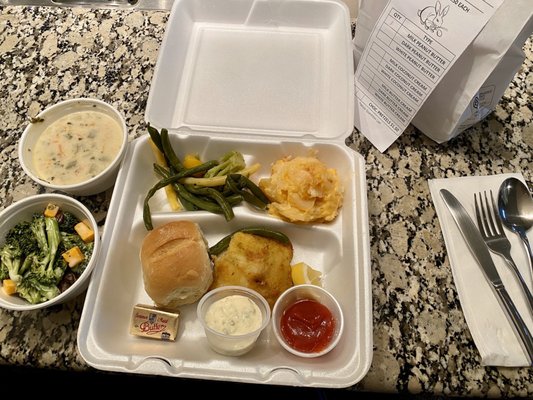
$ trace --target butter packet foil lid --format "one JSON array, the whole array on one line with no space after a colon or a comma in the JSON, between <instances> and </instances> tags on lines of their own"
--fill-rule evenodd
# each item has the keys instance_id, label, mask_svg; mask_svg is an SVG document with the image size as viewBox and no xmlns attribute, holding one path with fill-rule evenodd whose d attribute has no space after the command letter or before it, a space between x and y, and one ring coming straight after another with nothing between
<instances>
[{"instance_id":1,"label":"butter packet foil lid","mask_svg":"<svg viewBox=\"0 0 533 400\"><path fill-rule=\"evenodd\" d=\"M177 335L179 320L179 313L159 309L153 306L138 304L133 309L130 327L130 334L138 336L162 340L175 341Z\"/></svg>"}]
</instances>

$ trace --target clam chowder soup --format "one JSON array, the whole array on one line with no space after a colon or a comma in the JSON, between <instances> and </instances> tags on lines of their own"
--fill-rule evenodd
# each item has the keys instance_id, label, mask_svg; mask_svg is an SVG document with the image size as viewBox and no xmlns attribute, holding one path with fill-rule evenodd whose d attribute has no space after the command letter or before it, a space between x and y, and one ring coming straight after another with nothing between
<instances>
[{"instance_id":1,"label":"clam chowder soup","mask_svg":"<svg viewBox=\"0 0 533 400\"><path fill-rule=\"evenodd\" d=\"M118 122L106 114L96 111L80 111L64 116L47 127L37 140L33 153L33 162L38 175L41 179L55 184L64 185L76 184L87 180L97 175L109 166L121 148L123 137L122 129Z\"/></svg>"}]
</instances>

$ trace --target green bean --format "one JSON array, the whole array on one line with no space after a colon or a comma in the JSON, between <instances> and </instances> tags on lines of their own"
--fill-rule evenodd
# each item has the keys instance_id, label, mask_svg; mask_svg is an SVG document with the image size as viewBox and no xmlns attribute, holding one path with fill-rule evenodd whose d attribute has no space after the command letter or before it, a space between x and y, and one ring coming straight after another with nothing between
<instances>
[{"instance_id":1,"label":"green bean","mask_svg":"<svg viewBox=\"0 0 533 400\"><path fill-rule=\"evenodd\" d=\"M185 199L199 208L214 213L219 214L223 213L222 208L216 203L210 200L205 200L207 199L195 195L187 190L182 184L177 183L176 188L179 196L183 196Z\"/></svg>"},{"instance_id":2,"label":"green bean","mask_svg":"<svg viewBox=\"0 0 533 400\"><path fill-rule=\"evenodd\" d=\"M239 188L240 184L240 179L237 177L242 177L242 175L232 174L227 177L226 181L226 185L234 192L241 195L244 199L246 201L261 209L265 209L267 207L267 203L263 202L260 198L256 197L253 193L248 192Z\"/></svg>"},{"instance_id":3,"label":"green bean","mask_svg":"<svg viewBox=\"0 0 533 400\"><path fill-rule=\"evenodd\" d=\"M177 173L173 172L173 168L171 164L168 169L157 164L154 164L154 170L165 179L170 179L170 177L180 176L180 178L173 180L171 184L174 187L183 206L187 210L194 210L201 209L218 214L222 213L227 221L234 219L234 212L232 207L240 203L244 200L253 205L261 209L265 209L269 201L260 188L245 176L238 174L231 174L227 177L225 185L216 188L193 185L183 185L177 181L186 176L181 174L188 170L183 170ZM143 215L147 229L151 229L151 221L149 207L146 200ZM167 143L166 148L168 147L168 133L162 132L163 144ZM218 161L212 161L214 164Z\"/></svg>"},{"instance_id":4,"label":"green bean","mask_svg":"<svg viewBox=\"0 0 533 400\"><path fill-rule=\"evenodd\" d=\"M156 163L154 163L153 166L155 172L163 178L166 178L172 175L169 170L162 166Z\"/></svg>"},{"instance_id":5,"label":"green bean","mask_svg":"<svg viewBox=\"0 0 533 400\"><path fill-rule=\"evenodd\" d=\"M160 151L164 154L163 145L162 147L161 137L158 131L149 124L148 123L147 128L148 132L153 142Z\"/></svg>"},{"instance_id":6,"label":"green bean","mask_svg":"<svg viewBox=\"0 0 533 400\"><path fill-rule=\"evenodd\" d=\"M178 192L178 187L177 189L176 184L172 184L173 187L176 192L181 203L184 208L188 211L194 211L198 210L198 207L192 203L182 196L180 196ZM157 164L154 164L154 168L155 172L159 174L162 178L166 178L172 175L172 173L165 168Z\"/></svg>"},{"instance_id":7,"label":"green bean","mask_svg":"<svg viewBox=\"0 0 533 400\"><path fill-rule=\"evenodd\" d=\"M284 234L278 231L277 231L262 227L246 227L238 230L223 238L217 243L213 246L209 248L209 255L214 256L219 255L227 249L229 245L233 235L238 232L241 232L260 236L276 240L283 244L287 244L292 245L290 239Z\"/></svg>"},{"instance_id":8,"label":"green bean","mask_svg":"<svg viewBox=\"0 0 533 400\"><path fill-rule=\"evenodd\" d=\"M252 181L247 177L245 175L239 174L231 174L238 176L239 182L242 187L246 188L251 191L251 193L255 196L262 202L266 204L270 203L270 200L268 198L260 188Z\"/></svg>"},{"instance_id":9,"label":"green bean","mask_svg":"<svg viewBox=\"0 0 533 400\"><path fill-rule=\"evenodd\" d=\"M243 197L239 195L230 195L227 200L220 192L213 188L207 187L199 187L195 185L183 185L175 183L173 185L184 208L190 211L201 209L215 213L223 213L227 221L228 221L234 218L234 213L231 207L241 202ZM167 169L157 164L154 164L154 171L164 178L171 176L171 175ZM206 196L213 199L216 203L193 196L195 194ZM220 208L216 208L217 204Z\"/></svg>"},{"instance_id":10,"label":"green bean","mask_svg":"<svg viewBox=\"0 0 533 400\"><path fill-rule=\"evenodd\" d=\"M232 208L230 204L220 192L215 189L207 187L195 187L195 185L186 185L186 190L192 193L197 194L203 195L213 199L220 207L227 222L234 218L234 213Z\"/></svg>"},{"instance_id":11,"label":"green bean","mask_svg":"<svg viewBox=\"0 0 533 400\"><path fill-rule=\"evenodd\" d=\"M168 130L163 128L160 135L162 147L163 147L163 152L168 161L170 166L174 168L177 173L185 169L181 162L174 151L171 145L169 137Z\"/></svg>"},{"instance_id":12,"label":"green bean","mask_svg":"<svg viewBox=\"0 0 533 400\"><path fill-rule=\"evenodd\" d=\"M239 204L243 201L243 197L241 195L237 194L233 194L225 196L226 200L231 206L235 206Z\"/></svg>"},{"instance_id":13,"label":"green bean","mask_svg":"<svg viewBox=\"0 0 533 400\"><path fill-rule=\"evenodd\" d=\"M225 251L228 247L231 240L233 236L233 233L223 238L213 246L209 248L209 251L208 251L211 256L216 256L220 254Z\"/></svg>"},{"instance_id":14,"label":"green bean","mask_svg":"<svg viewBox=\"0 0 533 400\"><path fill-rule=\"evenodd\" d=\"M178 193L178 197L184 209L188 211L197 211L199 208L194 204L182 196L181 197ZM177 189L174 184L173 186L177 193Z\"/></svg>"},{"instance_id":15,"label":"green bean","mask_svg":"<svg viewBox=\"0 0 533 400\"><path fill-rule=\"evenodd\" d=\"M185 177L190 176L199 172L203 172L209 169L218 164L218 161L213 160L202 164L196 167L184 170L174 175L162 179L153 186L148 192L145 198L143 206L143 218L145 226L148 231L153 229L151 218L151 214L149 206L149 201L152 196L160 189L170 184L176 183L181 179Z\"/></svg>"}]
</instances>

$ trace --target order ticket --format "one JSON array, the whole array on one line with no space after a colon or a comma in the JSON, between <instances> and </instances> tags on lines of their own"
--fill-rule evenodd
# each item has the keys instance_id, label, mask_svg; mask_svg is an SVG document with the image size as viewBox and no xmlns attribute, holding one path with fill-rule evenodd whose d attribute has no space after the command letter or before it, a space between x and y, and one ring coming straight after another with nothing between
<instances>
[{"instance_id":1,"label":"order ticket","mask_svg":"<svg viewBox=\"0 0 533 400\"><path fill-rule=\"evenodd\" d=\"M407 127L429 95L466 48L474 39L504 0L390 0L376 23L363 52L355 74L355 126L383 153L401 134Z\"/></svg>"}]
</instances>

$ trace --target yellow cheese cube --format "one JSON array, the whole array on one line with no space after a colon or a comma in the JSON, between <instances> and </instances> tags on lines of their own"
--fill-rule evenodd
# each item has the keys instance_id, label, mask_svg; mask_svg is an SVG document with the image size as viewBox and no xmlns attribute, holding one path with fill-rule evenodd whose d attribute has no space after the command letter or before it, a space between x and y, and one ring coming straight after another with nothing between
<instances>
[{"instance_id":1,"label":"yellow cheese cube","mask_svg":"<svg viewBox=\"0 0 533 400\"><path fill-rule=\"evenodd\" d=\"M93 241L94 239L94 232L87 224L83 222L78 222L80 223L76 224L74 228L75 230L83 241L87 243Z\"/></svg>"},{"instance_id":2,"label":"yellow cheese cube","mask_svg":"<svg viewBox=\"0 0 533 400\"><path fill-rule=\"evenodd\" d=\"M70 268L74 267L84 260L84 255L78 246L76 246L63 253L62 256L68 264Z\"/></svg>"},{"instance_id":3,"label":"yellow cheese cube","mask_svg":"<svg viewBox=\"0 0 533 400\"><path fill-rule=\"evenodd\" d=\"M47 217L56 217L57 213L58 214L60 207L52 203L49 203L46 207L44 211L44 216Z\"/></svg>"},{"instance_id":4,"label":"yellow cheese cube","mask_svg":"<svg viewBox=\"0 0 533 400\"><path fill-rule=\"evenodd\" d=\"M4 292L8 295L12 295L16 293L16 282L10 279L7 279L3 280L3 287L2 285Z\"/></svg>"}]
</instances>

